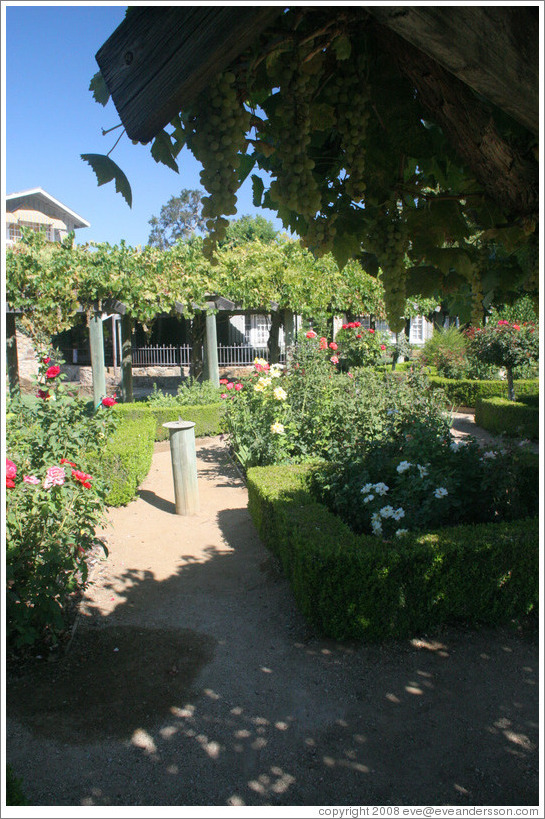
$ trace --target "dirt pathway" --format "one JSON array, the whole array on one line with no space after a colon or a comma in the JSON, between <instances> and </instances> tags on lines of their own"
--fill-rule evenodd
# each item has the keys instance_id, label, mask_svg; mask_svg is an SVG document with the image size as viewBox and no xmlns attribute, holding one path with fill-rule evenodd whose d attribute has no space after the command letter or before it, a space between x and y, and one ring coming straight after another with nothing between
<instances>
[{"instance_id":1,"label":"dirt pathway","mask_svg":"<svg viewBox=\"0 0 545 819\"><path fill-rule=\"evenodd\" d=\"M453 629L385 645L336 644L310 633L294 605L289 586L257 536L247 510L247 491L219 438L197 440L200 511L196 516L176 516L168 442L156 445L151 471L135 500L124 508L111 510L106 535L111 555L96 565L69 653L53 662L37 658L8 683L7 757L33 805L134 806L529 805L538 805L538 648L536 635L505 629L474 631Z\"/></svg>"}]
</instances>

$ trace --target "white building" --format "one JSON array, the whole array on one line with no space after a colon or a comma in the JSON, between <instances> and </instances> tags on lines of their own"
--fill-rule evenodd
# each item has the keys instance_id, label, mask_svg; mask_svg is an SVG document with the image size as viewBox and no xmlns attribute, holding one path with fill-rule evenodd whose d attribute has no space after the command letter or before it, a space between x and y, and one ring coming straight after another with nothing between
<instances>
[{"instance_id":1,"label":"white building","mask_svg":"<svg viewBox=\"0 0 545 819\"><path fill-rule=\"evenodd\" d=\"M52 241L61 241L69 232L84 227L90 227L90 223L41 188L34 188L27 190L6 195L6 240L9 245L21 238L21 227L26 227L35 230L45 230L47 240Z\"/></svg>"}]
</instances>

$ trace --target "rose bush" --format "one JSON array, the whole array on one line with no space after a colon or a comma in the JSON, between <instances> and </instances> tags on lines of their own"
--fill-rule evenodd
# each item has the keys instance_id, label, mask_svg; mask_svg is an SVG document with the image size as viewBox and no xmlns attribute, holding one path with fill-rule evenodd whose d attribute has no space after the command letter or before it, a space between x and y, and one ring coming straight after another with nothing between
<instances>
[{"instance_id":1,"label":"rose bush","mask_svg":"<svg viewBox=\"0 0 545 819\"><path fill-rule=\"evenodd\" d=\"M364 458L347 460L341 465L318 471L313 475L313 490L320 501L337 514L357 533L373 534L386 541L401 537L408 531L423 531L464 523L496 522L536 516L539 508L537 485L524 478L525 466L520 460L520 449L509 448L482 450L473 438L459 443L447 432L432 428L417 420L406 420L393 438L372 442Z\"/></svg>"},{"instance_id":2,"label":"rose bush","mask_svg":"<svg viewBox=\"0 0 545 819\"><path fill-rule=\"evenodd\" d=\"M508 396L509 400L515 401L513 370L517 367L537 362L539 357L539 337L538 326L532 322L527 322L520 324L503 319L494 324L487 324L484 328L470 327L465 333L471 354L482 363L489 364L506 369L508 386Z\"/></svg>"},{"instance_id":3,"label":"rose bush","mask_svg":"<svg viewBox=\"0 0 545 819\"><path fill-rule=\"evenodd\" d=\"M367 329L363 327L359 321L342 324L341 329L337 332L335 341L338 345L340 366L345 371L358 367L372 367L379 363L386 354L389 339L384 334L377 332L372 328Z\"/></svg>"},{"instance_id":4,"label":"rose bush","mask_svg":"<svg viewBox=\"0 0 545 819\"><path fill-rule=\"evenodd\" d=\"M27 474L28 463L18 466L10 459L6 459L6 632L8 645L16 649L31 645L37 641L55 642L67 624L67 604L72 593L85 581L87 574L86 555L96 543L95 528L102 521L104 486L96 486L92 476L78 469L66 459Z\"/></svg>"},{"instance_id":5,"label":"rose bush","mask_svg":"<svg viewBox=\"0 0 545 819\"><path fill-rule=\"evenodd\" d=\"M265 362L258 361L252 374L243 379L243 389L228 396L226 402L226 422L232 449L244 467L277 463L301 462L316 458L334 460L346 453L361 453L370 441L385 435L393 435L404 418L419 416L432 425L445 425L441 415L443 404L441 392L432 393L428 390L423 376L412 372L400 383L393 377L369 368L357 368L352 372L341 372L334 349L315 334L304 333L291 353L287 367L268 367Z\"/></svg>"},{"instance_id":6,"label":"rose bush","mask_svg":"<svg viewBox=\"0 0 545 819\"><path fill-rule=\"evenodd\" d=\"M6 449L10 456L6 460L6 595L7 636L10 649L20 649L41 640L56 641L67 624L67 607L70 597L86 577L86 555L95 541L95 528L101 519L108 487L104 476L93 476L90 464L98 459L117 423L109 407L102 405L95 411L91 402L82 401L65 390L59 365L51 365L52 354L42 355L34 397L15 393L8 397L6 405Z\"/></svg>"}]
</instances>

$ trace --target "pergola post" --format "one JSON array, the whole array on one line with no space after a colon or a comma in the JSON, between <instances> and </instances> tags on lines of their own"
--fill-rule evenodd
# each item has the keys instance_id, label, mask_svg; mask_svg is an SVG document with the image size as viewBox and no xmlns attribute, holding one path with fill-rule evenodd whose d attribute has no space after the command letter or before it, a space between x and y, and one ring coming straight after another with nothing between
<instances>
[{"instance_id":1,"label":"pergola post","mask_svg":"<svg viewBox=\"0 0 545 819\"><path fill-rule=\"evenodd\" d=\"M219 369L218 360L216 319L215 313L207 312L206 317L205 356L207 380L211 381L215 386L219 387Z\"/></svg>"},{"instance_id":2,"label":"pergola post","mask_svg":"<svg viewBox=\"0 0 545 819\"><path fill-rule=\"evenodd\" d=\"M8 312L6 315L6 348L7 368L9 388L12 393L20 390L18 366L18 359L16 335L16 331L15 314Z\"/></svg>"},{"instance_id":3,"label":"pergola post","mask_svg":"<svg viewBox=\"0 0 545 819\"><path fill-rule=\"evenodd\" d=\"M121 318L121 385L122 399L123 403L128 403L133 401L132 355L132 339L133 321L131 316L123 315Z\"/></svg>"},{"instance_id":4,"label":"pergola post","mask_svg":"<svg viewBox=\"0 0 545 819\"><path fill-rule=\"evenodd\" d=\"M93 401L96 409L100 405L102 398L106 396L106 385L104 355L103 324L101 316L95 313L90 315L89 320L89 332L92 372L93 390Z\"/></svg>"}]
</instances>

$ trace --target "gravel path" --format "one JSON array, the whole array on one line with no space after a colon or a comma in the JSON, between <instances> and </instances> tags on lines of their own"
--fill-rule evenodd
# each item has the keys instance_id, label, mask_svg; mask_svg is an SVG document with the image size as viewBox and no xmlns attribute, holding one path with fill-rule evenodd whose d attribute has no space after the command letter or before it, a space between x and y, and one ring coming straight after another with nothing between
<instances>
[{"instance_id":1,"label":"gravel path","mask_svg":"<svg viewBox=\"0 0 545 819\"><path fill-rule=\"evenodd\" d=\"M318 816L316 806L411 806L538 805L539 646L534 631L449 629L383 645L341 644L320 638L307 629L275 560L260 542L247 510L247 492L222 440L217 438L197 440L200 512L192 517L175 515L169 443L156 444L152 467L136 499L124 508L110 510L106 535L110 557L96 564L69 652L52 662L37 658L7 680L6 755L33 805L89 807L88 816L99 815L100 806L178 806L177 814L193 816L192 806L231 807L237 816L237 806L308 807L308 816Z\"/></svg>"}]
</instances>

